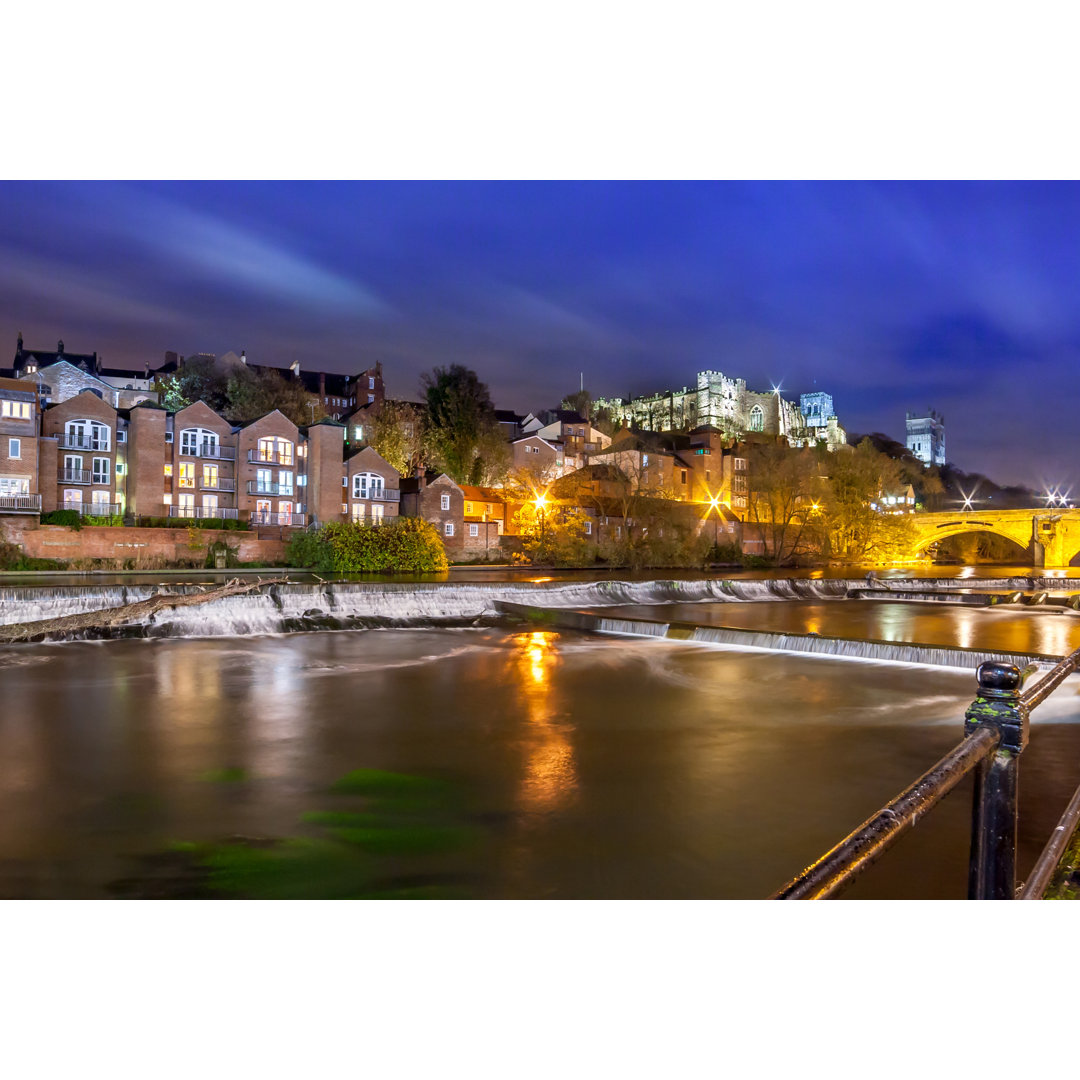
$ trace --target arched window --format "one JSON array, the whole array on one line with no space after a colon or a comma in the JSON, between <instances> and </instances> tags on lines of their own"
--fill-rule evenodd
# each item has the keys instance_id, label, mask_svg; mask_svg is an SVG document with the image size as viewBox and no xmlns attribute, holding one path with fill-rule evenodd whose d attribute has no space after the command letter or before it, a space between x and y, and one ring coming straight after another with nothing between
<instances>
[{"instance_id":1,"label":"arched window","mask_svg":"<svg viewBox=\"0 0 1080 1080\"><path fill-rule=\"evenodd\" d=\"M193 456L200 456L216 457L219 443L219 435L211 430L196 427L183 429L181 433L181 454Z\"/></svg>"},{"instance_id":2,"label":"arched window","mask_svg":"<svg viewBox=\"0 0 1080 1080\"><path fill-rule=\"evenodd\" d=\"M109 451L111 430L108 426L100 422L84 418L68 421L65 425L65 447L71 449Z\"/></svg>"},{"instance_id":3,"label":"arched window","mask_svg":"<svg viewBox=\"0 0 1080 1080\"><path fill-rule=\"evenodd\" d=\"M760 405L756 405L751 409L749 421L749 430L754 431L763 431L764 427L764 412Z\"/></svg>"},{"instance_id":4,"label":"arched window","mask_svg":"<svg viewBox=\"0 0 1080 1080\"><path fill-rule=\"evenodd\" d=\"M363 499L377 499L382 497L384 478L378 474L370 473L358 473L353 476L353 497Z\"/></svg>"}]
</instances>

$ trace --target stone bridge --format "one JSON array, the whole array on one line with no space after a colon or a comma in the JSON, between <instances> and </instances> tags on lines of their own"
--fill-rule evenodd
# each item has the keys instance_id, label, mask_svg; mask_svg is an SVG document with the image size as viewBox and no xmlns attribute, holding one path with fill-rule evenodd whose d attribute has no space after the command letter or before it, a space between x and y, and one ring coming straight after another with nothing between
<instances>
[{"instance_id":1,"label":"stone bridge","mask_svg":"<svg viewBox=\"0 0 1080 1080\"><path fill-rule=\"evenodd\" d=\"M1028 553L1035 567L1067 567L1080 552L1080 510L1042 508L1032 510L1016 510L916 513L911 519L918 533L914 554L921 553L933 543L958 534L988 532L1004 537L1016 543Z\"/></svg>"}]
</instances>

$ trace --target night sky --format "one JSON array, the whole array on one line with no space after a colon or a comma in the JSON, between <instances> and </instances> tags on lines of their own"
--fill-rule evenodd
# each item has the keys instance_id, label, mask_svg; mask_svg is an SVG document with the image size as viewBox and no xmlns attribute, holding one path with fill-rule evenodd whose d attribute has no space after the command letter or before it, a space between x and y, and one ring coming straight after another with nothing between
<instances>
[{"instance_id":1,"label":"night sky","mask_svg":"<svg viewBox=\"0 0 1080 1080\"><path fill-rule=\"evenodd\" d=\"M215 183L162 184L0 184L0 359L10 365L19 329L28 347L50 347L62 337L69 352L98 352L115 365L159 364L168 349L184 354L246 349L251 361L353 372L382 359L390 396L417 397L421 372L456 361L474 368L490 387L497 406L523 412L552 406L579 386L579 371L594 396L648 392L691 384L696 371L709 368L746 379L751 389L828 390L848 432L881 431L903 441L905 410L932 406L945 414L949 460L1002 481L1073 486L1080 344L1080 186L1074 183L363 183L351 184Z\"/></svg>"}]
</instances>

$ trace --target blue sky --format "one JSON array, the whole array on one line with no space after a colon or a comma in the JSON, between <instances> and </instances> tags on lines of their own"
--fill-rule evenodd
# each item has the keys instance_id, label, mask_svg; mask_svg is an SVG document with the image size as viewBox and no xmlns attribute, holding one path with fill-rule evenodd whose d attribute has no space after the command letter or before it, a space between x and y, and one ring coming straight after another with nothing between
<instances>
[{"instance_id":1,"label":"blue sky","mask_svg":"<svg viewBox=\"0 0 1080 1080\"><path fill-rule=\"evenodd\" d=\"M883 431L902 440L905 410L933 406L946 415L949 459L1005 482L1073 484L1080 347L1080 187L1072 183L513 183L7 183L0 185L0 346L12 354L19 329L30 346L50 345L62 336L69 351L100 351L109 363L159 362L165 352L246 350L254 361L352 371L382 359L391 395L416 396L421 372L455 361L473 367L490 386L498 406L523 411L550 406L578 386L579 372L594 395L645 392L688 384L699 369L719 369L761 390L781 380L785 391L828 390L848 431Z\"/></svg>"}]
</instances>

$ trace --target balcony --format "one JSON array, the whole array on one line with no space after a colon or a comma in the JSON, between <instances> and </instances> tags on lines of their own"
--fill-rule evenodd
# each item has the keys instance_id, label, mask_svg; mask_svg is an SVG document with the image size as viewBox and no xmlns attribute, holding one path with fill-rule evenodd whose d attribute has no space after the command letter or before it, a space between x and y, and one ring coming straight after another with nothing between
<instances>
[{"instance_id":1,"label":"balcony","mask_svg":"<svg viewBox=\"0 0 1080 1080\"><path fill-rule=\"evenodd\" d=\"M236 480L232 478L226 478L220 477L214 480L209 480L204 477L200 477L199 482L199 490L236 492Z\"/></svg>"},{"instance_id":2,"label":"balcony","mask_svg":"<svg viewBox=\"0 0 1080 1080\"><path fill-rule=\"evenodd\" d=\"M262 511L255 511L250 514L250 524L259 525L304 527L306 523L306 515L302 513L273 513Z\"/></svg>"},{"instance_id":3,"label":"balcony","mask_svg":"<svg viewBox=\"0 0 1080 1080\"><path fill-rule=\"evenodd\" d=\"M59 437L59 446L63 449L93 451L97 451L105 453L110 452L110 441L106 439L96 438L89 436L76 436L64 434Z\"/></svg>"},{"instance_id":4,"label":"balcony","mask_svg":"<svg viewBox=\"0 0 1080 1080\"><path fill-rule=\"evenodd\" d=\"M64 502L60 508L64 510L74 510L83 516L112 516L119 515L122 511L122 504L108 503L84 503Z\"/></svg>"},{"instance_id":5,"label":"balcony","mask_svg":"<svg viewBox=\"0 0 1080 1080\"><path fill-rule=\"evenodd\" d=\"M88 470L73 468L61 468L58 472L58 479L60 483L88 484L92 483L92 472ZM106 479L103 483L109 483Z\"/></svg>"},{"instance_id":6,"label":"balcony","mask_svg":"<svg viewBox=\"0 0 1080 1080\"><path fill-rule=\"evenodd\" d=\"M259 463L276 464L284 466L291 467L295 464L295 456L291 451L281 452L266 452L256 449L248 451L247 461L254 463Z\"/></svg>"},{"instance_id":7,"label":"balcony","mask_svg":"<svg viewBox=\"0 0 1080 1080\"><path fill-rule=\"evenodd\" d=\"M22 494L8 495L0 495L0 513L40 513L41 507L41 494Z\"/></svg>"},{"instance_id":8,"label":"balcony","mask_svg":"<svg viewBox=\"0 0 1080 1080\"><path fill-rule=\"evenodd\" d=\"M239 512L236 508L195 506L185 506L169 505L168 510L168 516L172 518L215 519L228 519L237 520Z\"/></svg>"},{"instance_id":9,"label":"balcony","mask_svg":"<svg viewBox=\"0 0 1080 1080\"><path fill-rule=\"evenodd\" d=\"M291 496L295 490L293 484L283 484L275 482L261 482L257 481L248 481L247 488L248 495L260 495Z\"/></svg>"},{"instance_id":10,"label":"balcony","mask_svg":"<svg viewBox=\"0 0 1080 1080\"><path fill-rule=\"evenodd\" d=\"M213 443L202 443L195 446L188 444L181 443L180 455L185 456L192 456L204 458L233 461L236 457L236 448Z\"/></svg>"},{"instance_id":11,"label":"balcony","mask_svg":"<svg viewBox=\"0 0 1080 1080\"><path fill-rule=\"evenodd\" d=\"M354 499L378 501L385 501L400 502L400 493L399 489L387 488L361 488L354 491L352 497Z\"/></svg>"}]
</instances>

